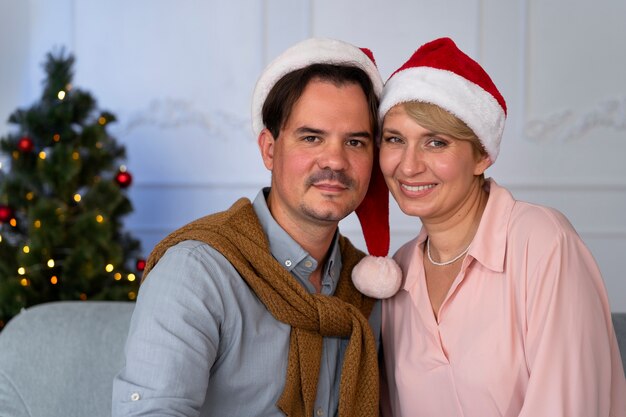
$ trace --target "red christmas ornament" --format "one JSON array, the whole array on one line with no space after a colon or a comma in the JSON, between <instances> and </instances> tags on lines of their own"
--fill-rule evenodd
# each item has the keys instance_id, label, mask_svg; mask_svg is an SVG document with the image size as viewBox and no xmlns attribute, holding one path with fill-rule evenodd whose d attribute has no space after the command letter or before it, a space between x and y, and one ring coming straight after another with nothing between
<instances>
[{"instance_id":1,"label":"red christmas ornament","mask_svg":"<svg viewBox=\"0 0 626 417\"><path fill-rule=\"evenodd\" d=\"M136 263L136 269L139 271L144 271L146 265L146 261L143 259L138 259Z\"/></svg>"},{"instance_id":2,"label":"red christmas ornament","mask_svg":"<svg viewBox=\"0 0 626 417\"><path fill-rule=\"evenodd\" d=\"M115 175L115 180L120 187L123 188L127 188L132 182L132 176L129 172L125 171L120 171Z\"/></svg>"},{"instance_id":3,"label":"red christmas ornament","mask_svg":"<svg viewBox=\"0 0 626 417\"><path fill-rule=\"evenodd\" d=\"M32 152L34 148L34 144L31 138L27 136L22 136L19 140L17 144L17 147L20 152L24 153L28 153Z\"/></svg>"},{"instance_id":4,"label":"red christmas ornament","mask_svg":"<svg viewBox=\"0 0 626 417\"><path fill-rule=\"evenodd\" d=\"M8 222L13 216L13 211L9 206L5 205L0 205L0 223Z\"/></svg>"}]
</instances>

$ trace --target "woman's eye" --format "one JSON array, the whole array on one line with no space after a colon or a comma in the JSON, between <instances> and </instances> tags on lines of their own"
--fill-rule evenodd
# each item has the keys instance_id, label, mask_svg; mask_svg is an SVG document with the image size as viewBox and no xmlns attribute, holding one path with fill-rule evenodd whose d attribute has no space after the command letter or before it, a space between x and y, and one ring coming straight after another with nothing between
<instances>
[{"instance_id":1,"label":"woman's eye","mask_svg":"<svg viewBox=\"0 0 626 417\"><path fill-rule=\"evenodd\" d=\"M399 138L395 136L387 136L389 137L384 137L383 140L384 142L393 144L398 143L402 143L402 140Z\"/></svg>"},{"instance_id":2,"label":"woman's eye","mask_svg":"<svg viewBox=\"0 0 626 417\"><path fill-rule=\"evenodd\" d=\"M437 138L431 138L428 142L427 144L429 147L440 148L447 146L447 141Z\"/></svg>"}]
</instances>

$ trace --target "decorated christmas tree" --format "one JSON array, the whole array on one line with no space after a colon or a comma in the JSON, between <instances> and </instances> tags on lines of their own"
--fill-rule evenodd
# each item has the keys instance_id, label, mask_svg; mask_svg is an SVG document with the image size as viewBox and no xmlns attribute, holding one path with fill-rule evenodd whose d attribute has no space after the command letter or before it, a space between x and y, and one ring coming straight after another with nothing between
<instances>
[{"instance_id":1,"label":"decorated christmas tree","mask_svg":"<svg viewBox=\"0 0 626 417\"><path fill-rule=\"evenodd\" d=\"M145 263L138 256L140 249L139 241L123 230L122 218L133 210L125 193L133 178L123 164L126 150L107 132L108 125L116 120L113 114L98 110L96 100L88 92L72 87L74 57L62 50L47 55L44 67L46 74L41 99L28 108L16 110L8 119L14 129L0 140L0 251L0 328L23 308L53 300L133 300L136 295L139 275Z\"/></svg>"}]
</instances>

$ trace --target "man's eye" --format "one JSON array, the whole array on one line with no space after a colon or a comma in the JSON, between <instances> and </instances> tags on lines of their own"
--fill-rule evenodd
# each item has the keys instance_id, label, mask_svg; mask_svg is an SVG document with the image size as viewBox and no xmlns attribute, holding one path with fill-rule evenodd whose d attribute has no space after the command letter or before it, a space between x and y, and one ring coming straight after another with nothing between
<instances>
[{"instance_id":1,"label":"man's eye","mask_svg":"<svg viewBox=\"0 0 626 417\"><path fill-rule=\"evenodd\" d=\"M314 142L318 140L318 137L314 136L307 136L302 138L302 140L306 142Z\"/></svg>"},{"instance_id":2,"label":"man's eye","mask_svg":"<svg viewBox=\"0 0 626 417\"><path fill-rule=\"evenodd\" d=\"M349 140L348 140L347 144L352 147L357 147L364 146L364 144L362 140L356 139L351 139Z\"/></svg>"}]
</instances>

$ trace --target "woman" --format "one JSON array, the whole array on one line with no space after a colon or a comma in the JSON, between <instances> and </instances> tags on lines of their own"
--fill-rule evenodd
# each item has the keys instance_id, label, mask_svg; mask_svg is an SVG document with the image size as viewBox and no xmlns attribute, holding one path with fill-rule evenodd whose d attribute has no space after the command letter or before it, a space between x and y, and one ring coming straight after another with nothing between
<instances>
[{"instance_id":1,"label":"woman","mask_svg":"<svg viewBox=\"0 0 626 417\"><path fill-rule=\"evenodd\" d=\"M507 190L483 175L486 169L496 160L506 115L506 103L482 67L458 49L451 39L443 38L424 45L387 81L379 109L383 126L379 162L388 187L404 213L421 218L422 230L416 238L403 246L394 257L403 270L402 288L393 298L383 301L383 340L387 388L382 395L388 416L562 417L626 416L626 384L603 281L594 259L565 216L553 209L515 200Z\"/></svg>"}]
</instances>

